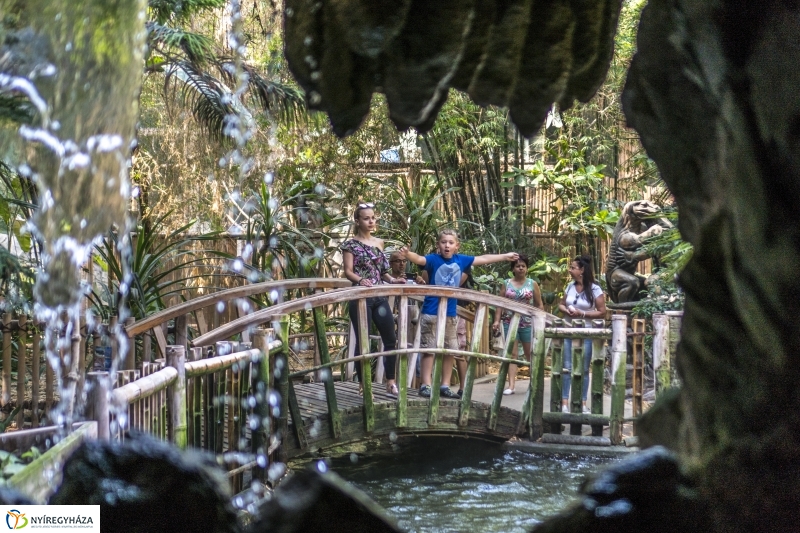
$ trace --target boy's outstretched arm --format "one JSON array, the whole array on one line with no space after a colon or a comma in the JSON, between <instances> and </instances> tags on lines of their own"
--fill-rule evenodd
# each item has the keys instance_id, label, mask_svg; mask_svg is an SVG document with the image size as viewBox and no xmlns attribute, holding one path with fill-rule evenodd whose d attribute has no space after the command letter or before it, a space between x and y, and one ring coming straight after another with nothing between
<instances>
[{"instance_id":1,"label":"boy's outstretched arm","mask_svg":"<svg viewBox=\"0 0 800 533\"><path fill-rule=\"evenodd\" d=\"M519 254L515 252L511 252L503 254L486 254L474 257L473 266L478 266L504 261L515 261L519 258Z\"/></svg>"},{"instance_id":2,"label":"boy's outstretched arm","mask_svg":"<svg viewBox=\"0 0 800 533\"><path fill-rule=\"evenodd\" d=\"M403 246L399 251L400 257L406 259L419 266L424 267L427 262L425 257L415 253L409 250L407 246Z\"/></svg>"}]
</instances>

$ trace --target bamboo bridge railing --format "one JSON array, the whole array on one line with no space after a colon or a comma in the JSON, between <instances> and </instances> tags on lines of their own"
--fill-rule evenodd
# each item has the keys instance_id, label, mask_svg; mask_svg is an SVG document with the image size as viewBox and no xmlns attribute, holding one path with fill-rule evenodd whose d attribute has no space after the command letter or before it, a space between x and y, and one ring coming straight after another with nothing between
<instances>
[{"instance_id":1,"label":"bamboo bridge railing","mask_svg":"<svg viewBox=\"0 0 800 533\"><path fill-rule=\"evenodd\" d=\"M242 287L190 301L128 326L128 336L164 333L166 322L175 319L174 344L163 344L164 360L144 361L138 375L124 373L113 391L107 391L108 381L96 372L87 374L89 418L98 421L98 437L124 439L126 430L135 429L181 445L203 448L224 455L229 462L232 485L240 487L245 470L254 469L254 476L263 478L265 471L256 458L260 455L286 458L280 444L289 436L290 425L297 443L306 440L293 386L308 374L316 374L322 383L333 438L342 433L332 368L393 354L398 355L398 396L395 425L400 428L408 426L408 395L416 356L420 353L419 324L410 340L408 302L428 295L441 296L436 347L424 350L435 355L432 383L440 383L444 353L469 359L463 397L459 402L458 427L466 427L472 408L472 393L479 363L500 363L496 384L485 425L490 431L496 426L502 402L506 374L511 363L531 370L518 433L532 439L564 443L586 442L601 443L603 427L609 426L609 444L619 444L622 440L626 363L626 316L613 316L612 327L582 327L577 321L568 327L543 311L500 297L469 290L432 286L402 286L352 287L344 280L310 280L275 282ZM205 333L198 320L199 336L190 340L183 327L190 315L210 305L273 291L279 284L288 289L317 292L255 311ZM358 301L360 324L355 329L366 352L357 357L330 357L327 326L329 306L344 304L352 300ZM366 297L387 296L398 300L398 350L371 352L366 323ZM561 340L568 338L593 340L591 414L581 413L582 343L575 343L573 353L571 413L561 413ZM298 314L310 313L319 361L312 366L292 371L289 364L290 321ZM669 316L656 322L657 389L661 391L675 384L672 362L680 316ZM458 311L471 321L471 338L467 350L444 349L444 318L447 297L474 301L476 312ZM12 345L22 346L21 353L35 352L40 342L31 340L30 322L20 318L15 324L8 314L3 317L3 398L10 389L6 359ZM489 313L509 310L513 316L504 348L495 356L488 347ZM534 333L531 361L521 361L509 356L521 317L532 316ZM363 431L368 434L375 428L375 406L371 395L372 380L363 383ZM603 413L603 374L606 342L611 340L611 413ZM545 357L549 354L552 361L550 411L544 410ZM427 424L437 425L440 403L438 387L433 387L428 409ZM71 351L78 356L87 340L75 334ZM580 436L582 425L592 426L592 438ZM570 435L561 435L561 425L570 425Z\"/></svg>"}]
</instances>

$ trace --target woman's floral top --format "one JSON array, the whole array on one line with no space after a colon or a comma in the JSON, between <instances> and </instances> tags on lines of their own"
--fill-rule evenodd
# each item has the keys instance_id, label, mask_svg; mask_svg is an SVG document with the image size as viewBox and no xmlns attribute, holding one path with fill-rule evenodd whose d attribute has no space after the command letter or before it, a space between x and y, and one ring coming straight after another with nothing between
<instances>
[{"instance_id":1,"label":"woman's floral top","mask_svg":"<svg viewBox=\"0 0 800 533\"><path fill-rule=\"evenodd\" d=\"M353 256L353 271L362 278L370 280L375 284L379 284L381 280L381 276L390 270L389 262L383 252L379 248L367 245L355 239L351 239L344 242L340 247L340 250L350 252Z\"/></svg>"},{"instance_id":2,"label":"woman's floral top","mask_svg":"<svg viewBox=\"0 0 800 533\"><path fill-rule=\"evenodd\" d=\"M502 295L512 300L531 305L534 305L534 281L527 277L522 287L518 288L514 287L511 283L511 279L506 280L505 290ZM530 328L532 325L532 317L523 315L518 328ZM509 311L504 311L501 318L504 324L509 325L512 317L513 313Z\"/></svg>"}]
</instances>

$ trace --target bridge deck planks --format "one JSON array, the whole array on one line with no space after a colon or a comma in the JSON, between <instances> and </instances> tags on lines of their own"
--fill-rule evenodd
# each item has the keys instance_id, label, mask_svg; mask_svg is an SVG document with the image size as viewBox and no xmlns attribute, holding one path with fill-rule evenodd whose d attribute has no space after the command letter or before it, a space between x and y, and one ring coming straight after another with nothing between
<instances>
[{"instance_id":1,"label":"bridge deck planks","mask_svg":"<svg viewBox=\"0 0 800 533\"><path fill-rule=\"evenodd\" d=\"M293 457L330 447L365 439L386 437L393 433L400 434L467 434L506 440L516 435L521 413L506 407L500 407L495 430L487 429L491 405L472 401L467 427L458 427L460 400L440 400L438 421L434 426L428 423L429 398L420 398L417 389L408 389L408 419L406 428L396 428L396 413L397 399L385 393L384 384L373 384L374 412L374 430L368 434L364 430L363 398L358 392L358 384L354 382L335 382L336 400L342 419L342 436L338 439L333 439L323 383L310 383L294 385L308 442L306 449L300 448L291 431L285 444L288 456Z\"/></svg>"}]
</instances>

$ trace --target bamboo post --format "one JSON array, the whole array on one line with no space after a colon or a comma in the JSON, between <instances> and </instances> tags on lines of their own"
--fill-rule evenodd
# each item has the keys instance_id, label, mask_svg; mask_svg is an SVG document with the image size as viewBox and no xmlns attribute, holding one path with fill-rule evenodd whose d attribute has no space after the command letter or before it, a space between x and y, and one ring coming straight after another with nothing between
<instances>
[{"instance_id":1,"label":"bamboo post","mask_svg":"<svg viewBox=\"0 0 800 533\"><path fill-rule=\"evenodd\" d=\"M11 334L10 325L12 317L12 313L4 313L2 319L2 332L3 336L2 341L3 358L2 381L2 395L0 398L0 406L5 406L10 402L11 382Z\"/></svg>"},{"instance_id":2,"label":"bamboo post","mask_svg":"<svg viewBox=\"0 0 800 533\"><path fill-rule=\"evenodd\" d=\"M237 377L235 372L231 368L226 370L224 374L225 378L225 386L224 417L227 435L227 451L233 451L237 450L236 441L238 439L235 425L236 419L236 414L235 410ZM234 350L234 353L239 350Z\"/></svg>"},{"instance_id":3,"label":"bamboo post","mask_svg":"<svg viewBox=\"0 0 800 533\"><path fill-rule=\"evenodd\" d=\"M492 431L495 429L501 405L509 363L503 361L500 365L496 382L494 395L490 410L487 426ZM507 335L502 353L502 356L507 359L511 357L516 358L516 354L511 354L517 334L519 323L522 316L518 313L514 313L510 322Z\"/></svg>"},{"instance_id":4,"label":"bamboo post","mask_svg":"<svg viewBox=\"0 0 800 533\"><path fill-rule=\"evenodd\" d=\"M17 385L17 406L20 408L16 418L16 426L18 430L23 429L24 421L24 407L25 389L27 362L26 329L27 316L21 315L18 322L19 326L18 346Z\"/></svg>"},{"instance_id":5,"label":"bamboo post","mask_svg":"<svg viewBox=\"0 0 800 533\"><path fill-rule=\"evenodd\" d=\"M562 380L563 362L563 351L564 339L553 339L551 362L551 387L550 412L561 412L561 407L563 384ZM560 434L562 429L561 424L550 424L550 432ZM553 322L553 327L558 328L563 328L564 321L556 318Z\"/></svg>"},{"instance_id":6,"label":"bamboo post","mask_svg":"<svg viewBox=\"0 0 800 533\"><path fill-rule=\"evenodd\" d=\"M421 343L421 323L422 325L421 315L418 314L418 318L417 323L414 329L414 337L413 346L414 352L411 353L409 361L408 370L407 368L408 382L409 386L418 386L415 381L418 357L421 357L419 350Z\"/></svg>"},{"instance_id":7,"label":"bamboo post","mask_svg":"<svg viewBox=\"0 0 800 533\"><path fill-rule=\"evenodd\" d=\"M83 397L83 393L85 385L86 367L86 333L87 329L85 317L81 317L79 321L79 327L78 331L79 339L78 354L79 358L78 367L78 378L76 390L76 396L79 400Z\"/></svg>"},{"instance_id":8,"label":"bamboo post","mask_svg":"<svg viewBox=\"0 0 800 533\"><path fill-rule=\"evenodd\" d=\"M669 320L669 349L670 371L670 386L674 387L678 385L678 379L676 373L677 366L676 362L677 352L677 348L680 338L680 334L683 311L667 311L666 314Z\"/></svg>"},{"instance_id":9,"label":"bamboo post","mask_svg":"<svg viewBox=\"0 0 800 533\"><path fill-rule=\"evenodd\" d=\"M225 370L220 373L216 373L215 385L216 387L212 399L215 405L215 414L213 430L214 432L214 445L213 452L217 454L222 454L224 450L224 435L225 427L224 423L225 413L225 386L226 388Z\"/></svg>"},{"instance_id":10,"label":"bamboo post","mask_svg":"<svg viewBox=\"0 0 800 533\"><path fill-rule=\"evenodd\" d=\"M215 428L216 420L215 404L214 399L216 389L215 386L216 374L210 373L204 377L205 389L203 396L203 406L205 425L205 430L203 436L203 448L208 451L215 449L215 438L216 432Z\"/></svg>"},{"instance_id":11,"label":"bamboo post","mask_svg":"<svg viewBox=\"0 0 800 533\"><path fill-rule=\"evenodd\" d=\"M31 428L37 428L39 425L39 406L40 384L40 362L41 358L40 345L40 336L38 326L33 323L30 335L32 350L31 372L32 378L32 393L31 416ZM48 367L47 363L45 366Z\"/></svg>"},{"instance_id":12,"label":"bamboo post","mask_svg":"<svg viewBox=\"0 0 800 533\"><path fill-rule=\"evenodd\" d=\"M111 354L112 368L115 362L117 363L116 369L119 370L120 368L124 369L124 367L120 367L118 339L117 338L116 329L118 321L118 317L114 316L111 316L109 321L108 330L108 334L110 338L111 348Z\"/></svg>"},{"instance_id":13,"label":"bamboo post","mask_svg":"<svg viewBox=\"0 0 800 533\"><path fill-rule=\"evenodd\" d=\"M644 351L644 343L645 323L644 319L633 318L632 323L634 336L632 340L632 362L633 366L632 379L632 414L635 418L643 413Z\"/></svg>"},{"instance_id":14,"label":"bamboo post","mask_svg":"<svg viewBox=\"0 0 800 533\"><path fill-rule=\"evenodd\" d=\"M175 345L186 346L188 345L188 315L182 315L175 318Z\"/></svg>"},{"instance_id":15,"label":"bamboo post","mask_svg":"<svg viewBox=\"0 0 800 533\"><path fill-rule=\"evenodd\" d=\"M135 352L135 338L127 336L126 328L133 326L135 319L134 317L129 317L125 320L124 327L122 330L122 334L126 336L128 341L125 350L122 365L123 369L128 370L133 370L136 368L135 359L136 361Z\"/></svg>"},{"instance_id":16,"label":"bamboo post","mask_svg":"<svg viewBox=\"0 0 800 533\"><path fill-rule=\"evenodd\" d=\"M407 398L409 381L408 376L408 354L401 354L399 357L399 366L397 374L398 390L398 395L396 417L396 427L403 428L407 426ZM408 322L409 318L408 307L408 297L403 295L399 299L399 312L397 321L398 339L397 346L402 349L406 349L408 342Z\"/></svg>"},{"instance_id":17,"label":"bamboo post","mask_svg":"<svg viewBox=\"0 0 800 533\"><path fill-rule=\"evenodd\" d=\"M150 332L146 332L142 334L143 343L142 350L142 362L150 362L153 360L152 355L152 337Z\"/></svg>"},{"instance_id":18,"label":"bamboo post","mask_svg":"<svg viewBox=\"0 0 800 533\"><path fill-rule=\"evenodd\" d=\"M169 440L181 449L185 449L188 443L187 434L187 414L186 391L185 358L185 346L181 345L167 346L167 365L177 369L177 379L168 388L167 397L169 417Z\"/></svg>"},{"instance_id":19,"label":"bamboo post","mask_svg":"<svg viewBox=\"0 0 800 533\"><path fill-rule=\"evenodd\" d=\"M92 420L97 422L97 438L102 441L106 441L110 440L108 389L109 377L109 372L101 371L103 372L88 372L86 385L87 389L87 419Z\"/></svg>"},{"instance_id":20,"label":"bamboo post","mask_svg":"<svg viewBox=\"0 0 800 533\"><path fill-rule=\"evenodd\" d=\"M284 315L279 318L277 326L278 335L281 342L281 351L275 356L275 365L274 376L281 402L281 406L278 424L279 439L281 439L281 444L277 451L277 456L278 460L285 463L287 459L285 441L288 437L289 395L289 370L288 366L289 346L289 317Z\"/></svg>"},{"instance_id":21,"label":"bamboo post","mask_svg":"<svg viewBox=\"0 0 800 533\"><path fill-rule=\"evenodd\" d=\"M533 440L539 439L543 433L544 383L546 343L544 333L545 325L545 316L537 314L532 317L533 334L530 366L530 382L527 401L527 418L529 426L529 437Z\"/></svg>"},{"instance_id":22,"label":"bamboo post","mask_svg":"<svg viewBox=\"0 0 800 533\"><path fill-rule=\"evenodd\" d=\"M612 380L610 424L610 437L612 444L618 445L622 443L622 430L624 415L624 408L626 377L626 362L627 356L626 339L627 319L625 315L612 315Z\"/></svg>"},{"instance_id":23,"label":"bamboo post","mask_svg":"<svg viewBox=\"0 0 800 533\"><path fill-rule=\"evenodd\" d=\"M352 359L355 354L355 342L356 336L355 327L351 320L350 326L350 330L348 340L348 353L347 358ZM345 377L344 381L349 382L353 380L355 366L356 362L351 361L345 364Z\"/></svg>"},{"instance_id":24,"label":"bamboo post","mask_svg":"<svg viewBox=\"0 0 800 533\"><path fill-rule=\"evenodd\" d=\"M591 411L593 415L603 415L603 386L604 382L605 344L604 340L599 338L593 338L592 343L591 376ZM602 424L596 424L592 426L592 436L602 436L603 428ZM592 321L593 327L597 329L604 327L604 320L600 319Z\"/></svg>"},{"instance_id":25,"label":"bamboo post","mask_svg":"<svg viewBox=\"0 0 800 533\"><path fill-rule=\"evenodd\" d=\"M269 375L270 371L269 358L269 345L272 335L271 329L260 328L255 331L253 338L254 347L261 352L255 363L255 371L252 377L253 382L252 391L255 401L255 405L251 415L254 419L251 423L251 449L256 458L266 457L268 451L271 429L270 408L268 400L269 390ZM259 480L263 483L267 478L267 461L257 461L253 471L253 478Z\"/></svg>"},{"instance_id":26,"label":"bamboo post","mask_svg":"<svg viewBox=\"0 0 800 533\"><path fill-rule=\"evenodd\" d=\"M342 430L341 423L341 414L338 408L334 381L332 372L330 368L326 368L320 372L319 377L324 384L325 390L332 436L336 439L340 439ZM322 307L318 307L313 310L313 315L315 331L315 339L316 351L319 357L320 364L330 364L330 355L326 332L326 323Z\"/></svg>"},{"instance_id":27,"label":"bamboo post","mask_svg":"<svg viewBox=\"0 0 800 533\"><path fill-rule=\"evenodd\" d=\"M574 414L582 414L582 403L583 373L584 360L583 339L572 339L572 368L571 379L570 402L570 412ZM570 424L570 435L581 435L582 428L581 424ZM572 320L573 327L584 328L584 320Z\"/></svg>"},{"instance_id":28,"label":"bamboo post","mask_svg":"<svg viewBox=\"0 0 800 533\"><path fill-rule=\"evenodd\" d=\"M438 412L440 393L440 387L442 379L443 354L437 353L434 357L434 361L431 380L431 392L429 405L428 420L428 425L436 425L438 422ZM445 343L447 320L446 316L448 299L440 296L437 313L436 332L436 348L443 350Z\"/></svg>"},{"instance_id":29,"label":"bamboo post","mask_svg":"<svg viewBox=\"0 0 800 533\"><path fill-rule=\"evenodd\" d=\"M372 432L374 428L374 411L372 385L371 364L369 359L363 359L355 364L361 364L362 371L361 374L362 383L361 383L363 398L364 426L366 434ZM357 301L358 311L358 330L360 350L360 355L364 356L370 353L370 344L367 314L366 300L362 298Z\"/></svg>"},{"instance_id":30,"label":"bamboo post","mask_svg":"<svg viewBox=\"0 0 800 533\"><path fill-rule=\"evenodd\" d=\"M202 397L202 377L192 378L190 395L192 403L191 429L190 434L192 437L192 445L195 447L202 447L202 426L203 420ZM190 352L191 361L197 361L201 360L203 356L202 352L202 348L192 348Z\"/></svg>"},{"instance_id":31,"label":"bamboo post","mask_svg":"<svg viewBox=\"0 0 800 533\"><path fill-rule=\"evenodd\" d=\"M653 314L653 354L654 384L656 397L660 396L664 391L670 388L671 384L671 362L669 356L669 335L670 331L669 322L669 317L664 314Z\"/></svg>"},{"instance_id":32,"label":"bamboo post","mask_svg":"<svg viewBox=\"0 0 800 533\"><path fill-rule=\"evenodd\" d=\"M475 380L478 361L478 357L470 357L468 363L460 409L458 423L459 427L467 427L471 408L471 397ZM484 325L487 315L487 306L483 304L479 304L475 312L472 337L470 347L470 351L477 352L480 348L485 330Z\"/></svg>"}]
</instances>

